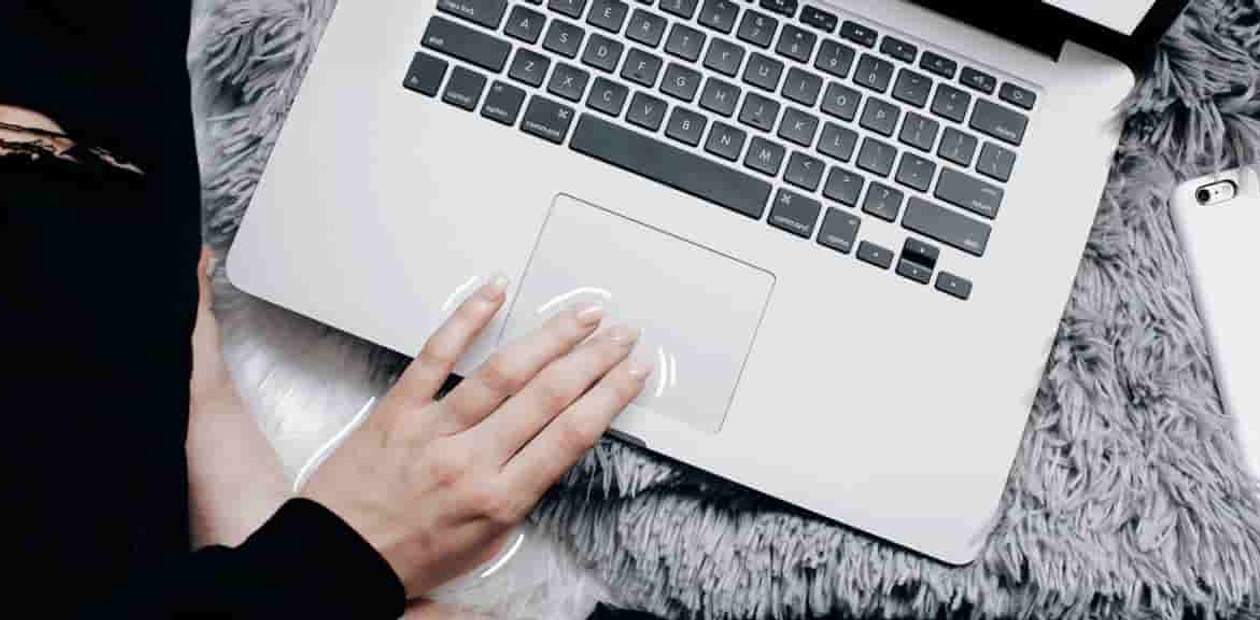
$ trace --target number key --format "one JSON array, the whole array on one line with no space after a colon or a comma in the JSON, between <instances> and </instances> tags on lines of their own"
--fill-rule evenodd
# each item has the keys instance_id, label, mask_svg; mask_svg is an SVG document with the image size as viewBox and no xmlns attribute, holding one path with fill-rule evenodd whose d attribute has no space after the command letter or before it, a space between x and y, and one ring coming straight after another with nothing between
<instances>
[{"instance_id":1,"label":"number key","mask_svg":"<svg viewBox=\"0 0 1260 620\"><path fill-rule=\"evenodd\" d=\"M783 28L776 49L777 53L802 63L808 63L813 51L817 38L815 34L787 23Z\"/></svg>"},{"instance_id":2,"label":"number key","mask_svg":"<svg viewBox=\"0 0 1260 620\"><path fill-rule=\"evenodd\" d=\"M894 68L891 62L876 57L869 54L863 54L859 62L853 78L856 83L880 93L887 91L893 72Z\"/></svg>"},{"instance_id":3,"label":"number key","mask_svg":"<svg viewBox=\"0 0 1260 620\"><path fill-rule=\"evenodd\" d=\"M737 34L738 38L744 41L764 48L768 48L777 30L778 22L775 18L767 16L755 11L749 10L744 12Z\"/></svg>"},{"instance_id":4,"label":"number key","mask_svg":"<svg viewBox=\"0 0 1260 620\"><path fill-rule=\"evenodd\" d=\"M830 39L825 39L822 44L814 66L819 69L842 79L847 76L854 61L856 52L851 47Z\"/></svg>"}]
</instances>

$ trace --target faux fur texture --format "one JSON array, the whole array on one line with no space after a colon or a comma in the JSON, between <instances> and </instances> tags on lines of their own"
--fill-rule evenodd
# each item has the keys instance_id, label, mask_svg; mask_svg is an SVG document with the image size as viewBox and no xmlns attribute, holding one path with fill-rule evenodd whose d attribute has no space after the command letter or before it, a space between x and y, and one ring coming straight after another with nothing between
<instances>
[{"instance_id":1,"label":"faux fur texture","mask_svg":"<svg viewBox=\"0 0 1260 620\"><path fill-rule=\"evenodd\" d=\"M535 514L529 554L504 568L505 583L466 597L510 617L579 618L600 597L672 617L798 617L843 612L888 617L923 617L952 612L962 617L1146 618L1260 616L1260 499L1215 390L1203 329L1191 298L1183 256L1168 216L1167 199L1176 182L1233 164L1255 162L1260 142L1260 8L1254 0L1196 0L1166 38L1148 73L1122 107L1127 127L993 533L979 561L964 569L949 568L831 524L814 520L702 473L680 468L619 444L604 442L562 482ZM205 0L190 56L199 108L208 235L220 252L227 247L332 4L322 0ZM269 435L291 471L389 381L404 360L229 290L220 280L220 306L231 363Z\"/></svg>"}]
</instances>

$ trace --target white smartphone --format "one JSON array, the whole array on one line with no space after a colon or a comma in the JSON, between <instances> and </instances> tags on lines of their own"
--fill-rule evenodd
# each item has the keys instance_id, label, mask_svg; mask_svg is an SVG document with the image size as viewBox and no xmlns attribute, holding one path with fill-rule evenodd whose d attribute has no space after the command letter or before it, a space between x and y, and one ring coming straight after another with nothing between
<instances>
[{"instance_id":1,"label":"white smartphone","mask_svg":"<svg viewBox=\"0 0 1260 620\"><path fill-rule=\"evenodd\" d=\"M1249 167L1200 178L1180 185L1172 198L1172 216L1187 256L1195 301L1206 327L1218 389L1226 410L1234 418L1254 476L1260 476L1260 281L1251 262L1250 247L1260 226L1260 180L1256 168Z\"/></svg>"}]
</instances>

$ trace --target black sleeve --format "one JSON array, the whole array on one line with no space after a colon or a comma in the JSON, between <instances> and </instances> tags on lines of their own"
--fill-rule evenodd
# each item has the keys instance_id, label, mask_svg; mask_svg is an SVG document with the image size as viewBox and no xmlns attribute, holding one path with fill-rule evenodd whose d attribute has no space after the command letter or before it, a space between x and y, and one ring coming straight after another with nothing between
<instances>
[{"instance_id":1,"label":"black sleeve","mask_svg":"<svg viewBox=\"0 0 1260 620\"><path fill-rule=\"evenodd\" d=\"M148 574L134 575L129 583L117 589L108 603L82 611L82 617L164 618L173 616L203 614L258 618L313 617L318 618L356 618L394 620L402 615L405 595L402 586L389 565L342 520L317 503L302 499L289 500L274 516L237 548L210 547L178 559Z\"/></svg>"},{"instance_id":2,"label":"black sleeve","mask_svg":"<svg viewBox=\"0 0 1260 620\"><path fill-rule=\"evenodd\" d=\"M42 617L84 613L96 617L166 617L183 613L219 612L234 617L339 617L395 619L403 612L404 590L387 563L342 520L316 503L292 500L240 547L190 551L185 453L192 333L197 299L196 265L200 246L200 191L185 60L191 8L188 1L45 2L0 0L0 104L32 108L56 120L79 145L102 146L143 170L143 176L99 166L85 149L76 150L77 163L23 153L0 156L0 351L6 363L0 375L0 413L5 425L5 446L0 452L0 495L5 498L6 605Z\"/></svg>"}]
</instances>

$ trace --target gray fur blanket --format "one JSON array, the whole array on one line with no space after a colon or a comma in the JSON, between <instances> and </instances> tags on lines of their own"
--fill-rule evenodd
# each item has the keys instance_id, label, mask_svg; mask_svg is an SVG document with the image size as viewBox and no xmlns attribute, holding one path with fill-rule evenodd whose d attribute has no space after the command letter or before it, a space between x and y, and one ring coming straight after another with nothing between
<instances>
[{"instance_id":1,"label":"gray fur blanket","mask_svg":"<svg viewBox=\"0 0 1260 620\"><path fill-rule=\"evenodd\" d=\"M531 519L543 546L529 561L546 567L515 571L515 590L534 602L497 607L536 617L579 618L596 596L670 617L799 617L847 612L880 617L924 617L952 611L960 617L1233 617L1255 614L1260 606L1260 500L1217 396L1202 328L1189 292L1185 262L1170 223L1165 199L1178 181L1237 162L1255 162L1260 140L1260 8L1254 0L1197 0L1166 38L1147 75L1122 107L1126 130L994 530L980 559L967 568L949 568L838 526L799 515L698 472L682 469L616 443L603 443L562 482ZM332 5L324 0L202 0L191 55L201 140L208 236L220 253L227 248ZM233 368L272 441L291 470L388 381L405 360L241 295L220 282L220 312Z\"/></svg>"}]
</instances>

